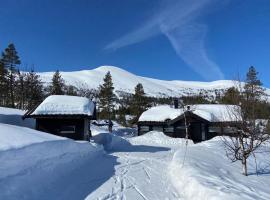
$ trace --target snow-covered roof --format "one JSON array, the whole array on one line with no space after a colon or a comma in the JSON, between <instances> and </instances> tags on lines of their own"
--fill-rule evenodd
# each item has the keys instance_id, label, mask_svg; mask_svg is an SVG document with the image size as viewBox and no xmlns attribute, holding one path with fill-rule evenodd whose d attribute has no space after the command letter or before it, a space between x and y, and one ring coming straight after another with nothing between
<instances>
[{"instance_id":1,"label":"snow-covered roof","mask_svg":"<svg viewBox=\"0 0 270 200\"><path fill-rule=\"evenodd\" d=\"M142 114L139 119L139 121L149 121L162 122L166 120L172 120L181 115L182 113L183 115L183 110L181 109L175 109L175 108L168 105L161 105L159 106L153 107L149 109L142 113Z\"/></svg>"},{"instance_id":2,"label":"snow-covered roof","mask_svg":"<svg viewBox=\"0 0 270 200\"><path fill-rule=\"evenodd\" d=\"M31 115L83 115L92 116L94 111L94 107L95 107L94 103L88 99L84 97L73 96L61 95L51 95L44 100L34 111Z\"/></svg>"},{"instance_id":3,"label":"snow-covered roof","mask_svg":"<svg viewBox=\"0 0 270 200\"><path fill-rule=\"evenodd\" d=\"M210 122L229 122L238 121L241 119L240 114L240 107L235 105L214 104L213 104L199 104L195 105L192 105L190 109L193 113Z\"/></svg>"},{"instance_id":4,"label":"snow-covered roof","mask_svg":"<svg viewBox=\"0 0 270 200\"><path fill-rule=\"evenodd\" d=\"M210 104L197 104L195 105L191 105L189 111L210 122L227 122L238 121L242 118L239 117L239 111L240 107L238 106L232 105ZM163 122L166 120L172 120L182 115L184 111L183 110L184 109L176 109L168 105L163 105L159 106L153 107L146 111L140 116L139 121L144 121ZM185 111L187 111L187 107L185 107Z\"/></svg>"}]
</instances>

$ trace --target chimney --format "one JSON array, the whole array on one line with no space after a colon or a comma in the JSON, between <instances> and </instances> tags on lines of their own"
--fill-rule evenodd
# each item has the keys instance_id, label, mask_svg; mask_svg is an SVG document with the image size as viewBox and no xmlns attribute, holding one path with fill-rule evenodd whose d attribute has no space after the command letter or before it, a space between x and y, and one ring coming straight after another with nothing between
<instances>
[{"instance_id":1,"label":"chimney","mask_svg":"<svg viewBox=\"0 0 270 200\"><path fill-rule=\"evenodd\" d=\"M190 111L190 105L188 105L187 108L188 111Z\"/></svg>"},{"instance_id":2,"label":"chimney","mask_svg":"<svg viewBox=\"0 0 270 200\"><path fill-rule=\"evenodd\" d=\"M174 108L177 109L179 108L179 103L177 98L175 98L174 101Z\"/></svg>"}]
</instances>

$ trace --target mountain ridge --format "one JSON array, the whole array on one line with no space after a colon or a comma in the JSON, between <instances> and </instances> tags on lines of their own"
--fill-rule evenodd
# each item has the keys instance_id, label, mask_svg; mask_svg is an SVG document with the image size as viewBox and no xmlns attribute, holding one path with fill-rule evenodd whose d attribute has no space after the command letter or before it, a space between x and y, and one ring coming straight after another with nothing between
<instances>
[{"instance_id":1,"label":"mountain ridge","mask_svg":"<svg viewBox=\"0 0 270 200\"><path fill-rule=\"evenodd\" d=\"M119 67L114 66L104 65L105 66L100 66L94 69L87 70L73 71L69 72L61 71L60 72L63 78L67 84L72 85L78 88L83 87L87 87L93 89L97 89L100 84L102 84L105 74L110 71L116 92L122 91L120 92L134 93L134 89L137 84L140 83L143 85L145 92L148 96L162 97L175 96L183 96L196 95L201 92L205 92L211 95L216 95L218 91L223 91L231 87L235 86L235 81L231 80L219 80L210 82L194 81L170 80L163 80L152 78L145 77L136 75L123 69ZM41 72L37 74L40 75L42 81L46 84L50 83L54 72ZM270 90L267 88L267 94L270 94Z\"/></svg>"}]
</instances>

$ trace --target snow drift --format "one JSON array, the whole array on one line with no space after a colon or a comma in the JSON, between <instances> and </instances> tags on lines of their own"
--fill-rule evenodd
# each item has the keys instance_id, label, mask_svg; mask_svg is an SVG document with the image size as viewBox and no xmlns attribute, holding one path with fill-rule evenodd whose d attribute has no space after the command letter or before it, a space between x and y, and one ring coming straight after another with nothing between
<instances>
[{"instance_id":1,"label":"snow drift","mask_svg":"<svg viewBox=\"0 0 270 200\"><path fill-rule=\"evenodd\" d=\"M174 185L182 195L184 199L195 200L199 199L204 200L226 199L230 200L235 199L270 199L269 186L270 182L269 177L270 172L269 165L269 159L266 159L266 153L262 153L258 154L257 159L259 170L259 175L257 176L255 172L255 166L253 158L249 159L249 176L246 177L241 174L241 162L231 163L225 155L224 145L220 137L216 137L211 140L198 144L188 146L185 161L183 164L185 153L184 149L180 149L174 154L173 159L169 167L170 176ZM260 170L264 168L264 172ZM270 150L268 146L268 151Z\"/></svg>"}]
</instances>

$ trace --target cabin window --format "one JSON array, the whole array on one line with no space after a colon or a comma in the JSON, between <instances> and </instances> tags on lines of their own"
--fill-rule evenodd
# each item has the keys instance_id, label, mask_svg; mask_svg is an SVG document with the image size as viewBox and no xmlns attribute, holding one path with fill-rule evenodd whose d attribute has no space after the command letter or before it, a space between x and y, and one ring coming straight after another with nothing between
<instances>
[{"instance_id":1,"label":"cabin window","mask_svg":"<svg viewBox=\"0 0 270 200\"><path fill-rule=\"evenodd\" d=\"M174 127L172 126L168 126L170 127L165 127L164 130L164 132L171 133L175 132L174 131Z\"/></svg>"},{"instance_id":2,"label":"cabin window","mask_svg":"<svg viewBox=\"0 0 270 200\"><path fill-rule=\"evenodd\" d=\"M140 129L140 131L144 132L148 132L150 130L149 127L150 126L141 126Z\"/></svg>"},{"instance_id":3,"label":"cabin window","mask_svg":"<svg viewBox=\"0 0 270 200\"><path fill-rule=\"evenodd\" d=\"M163 127L161 126L153 126L153 130L155 131L159 131L163 132Z\"/></svg>"},{"instance_id":4,"label":"cabin window","mask_svg":"<svg viewBox=\"0 0 270 200\"><path fill-rule=\"evenodd\" d=\"M185 130L186 128L186 126L182 125L184 126L177 126L176 129L181 130Z\"/></svg>"},{"instance_id":5,"label":"cabin window","mask_svg":"<svg viewBox=\"0 0 270 200\"><path fill-rule=\"evenodd\" d=\"M214 133L221 133L221 127L210 126L209 129L209 131L207 132Z\"/></svg>"},{"instance_id":6,"label":"cabin window","mask_svg":"<svg viewBox=\"0 0 270 200\"><path fill-rule=\"evenodd\" d=\"M76 126L72 126L70 125L68 126L61 126L60 133L61 134L72 134L76 133L75 129L76 131Z\"/></svg>"},{"instance_id":7,"label":"cabin window","mask_svg":"<svg viewBox=\"0 0 270 200\"><path fill-rule=\"evenodd\" d=\"M237 128L235 127L224 127L223 130L224 133L236 133L237 132Z\"/></svg>"}]
</instances>

